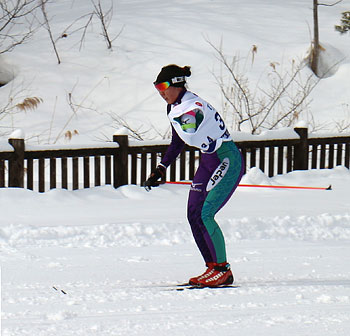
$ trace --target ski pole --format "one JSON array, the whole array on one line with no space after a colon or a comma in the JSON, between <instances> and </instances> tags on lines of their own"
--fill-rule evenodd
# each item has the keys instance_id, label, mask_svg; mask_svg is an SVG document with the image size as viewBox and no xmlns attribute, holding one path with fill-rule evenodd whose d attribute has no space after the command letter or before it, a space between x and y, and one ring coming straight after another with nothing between
<instances>
[{"instance_id":1,"label":"ski pole","mask_svg":"<svg viewBox=\"0 0 350 336\"><path fill-rule=\"evenodd\" d=\"M274 185L265 185L247 184L239 184L238 187L244 187L263 188L282 189L295 189L314 190L332 190L331 184L327 187L318 187L298 186L294 186ZM164 183L169 184L189 185L193 182L187 181L167 181Z\"/></svg>"}]
</instances>

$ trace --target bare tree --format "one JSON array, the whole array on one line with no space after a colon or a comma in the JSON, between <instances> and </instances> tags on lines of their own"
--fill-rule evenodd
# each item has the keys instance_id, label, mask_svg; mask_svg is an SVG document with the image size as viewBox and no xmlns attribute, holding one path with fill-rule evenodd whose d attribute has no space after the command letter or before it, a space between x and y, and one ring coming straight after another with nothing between
<instances>
[{"instance_id":1,"label":"bare tree","mask_svg":"<svg viewBox=\"0 0 350 336\"><path fill-rule=\"evenodd\" d=\"M313 31L314 37L310 55L310 67L314 74L319 77L322 77L323 73L320 72L318 66L319 68L319 60L320 52L322 49L319 38L319 31L318 10L318 6L334 6L339 3L343 1L341 0L331 4L321 3L319 3L318 0L313 0L313 19L314 27Z\"/></svg>"},{"instance_id":2,"label":"bare tree","mask_svg":"<svg viewBox=\"0 0 350 336\"><path fill-rule=\"evenodd\" d=\"M0 53L3 53L11 51L18 45L23 43L31 37L37 29L39 27L35 18L37 9L41 6L41 2L37 0L0 0ZM45 2L48 0L41 0Z\"/></svg>"},{"instance_id":3,"label":"bare tree","mask_svg":"<svg viewBox=\"0 0 350 336\"><path fill-rule=\"evenodd\" d=\"M87 22L83 25L83 27L78 28L78 30L76 31L83 30L83 32L80 41L79 51L81 51L82 48L85 40L86 32L89 26L92 21L94 14L92 13L85 15L82 17L77 20L79 20L83 18L89 17L88 18ZM64 33L61 35L63 36L66 34Z\"/></svg>"},{"instance_id":4,"label":"bare tree","mask_svg":"<svg viewBox=\"0 0 350 336\"><path fill-rule=\"evenodd\" d=\"M46 9L46 6L47 0L40 0L40 6L41 10L44 20L44 24L43 24L49 35L50 40L54 50L58 63L59 65L61 62L61 61L56 44L56 40L54 39L53 32L52 32Z\"/></svg>"},{"instance_id":5,"label":"bare tree","mask_svg":"<svg viewBox=\"0 0 350 336\"><path fill-rule=\"evenodd\" d=\"M121 30L118 35L111 39L108 29L112 19L113 13L113 2L111 1L111 6L107 9L102 8L101 0L91 0L93 7L92 12L83 15L75 20L70 24L62 31L55 37L53 32L51 28L50 20L46 6L46 5L49 0L37 0L41 2L40 3L40 8L42 13L43 21L39 23L48 31L50 41L53 47L58 63L59 65L61 62L61 58L58 49L57 44L60 39L68 37L68 36L76 33L82 31L82 33L79 44L79 50L81 50L86 37L86 33L88 28L92 23L95 16L99 21L101 25L102 32L101 34L106 42L108 49L112 50L112 44L115 39L120 35ZM80 22L83 20L87 20L81 26ZM79 25L77 28L77 23Z\"/></svg>"},{"instance_id":6,"label":"bare tree","mask_svg":"<svg viewBox=\"0 0 350 336\"><path fill-rule=\"evenodd\" d=\"M143 125L136 128L132 126L123 118L111 112L110 116L113 122L113 127L118 128L124 128L128 130L128 134L133 138L137 140L145 140L145 136L149 131L150 130L145 130L143 129Z\"/></svg>"},{"instance_id":7,"label":"bare tree","mask_svg":"<svg viewBox=\"0 0 350 336\"><path fill-rule=\"evenodd\" d=\"M319 39L319 33L318 12L318 0L313 0L313 19L314 27L313 34L314 32L313 46L311 52L311 60L310 65L311 69L314 73L314 74L318 75L318 63L320 46Z\"/></svg>"},{"instance_id":8,"label":"bare tree","mask_svg":"<svg viewBox=\"0 0 350 336\"><path fill-rule=\"evenodd\" d=\"M111 6L106 10L103 9L101 4L101 0L95 1L96 0L91 0L92 3L94 8L94 14L99 20L101 24L102 33L101 34L104 38L106 42L107 46L108 49L112 50L112 44L115 39L119 36L121 32L116 36L113 38L111 38L108 30L112 19L113 13L113 3L111 0Z\"/></svg>"},{"instance_id":9,"label":"bare tree","mask_svg":"<svg viewBox=\"0 0 350 336\"><path fill-rule=\"evenodd\" d=\"M270 71L266 74L267 82L260 88L259 82L254 89L251 85L248 78L245 74L245 68L241 69L241 58L237 56L230 59L226 57L222 50L221 46L218 48L208 41L215 51L222 68L221 74L218 76L214 74L224 99L223 106L223 113L231 128L236 129L240 131L248 128L252 134L257 134L263 130L268 130L275 129L279 127L288 127L293 125L299 118L301 113L307 111L309 103L308 97L320 79L315 79L312 73L306 74L302 71L305 66L303 61L297 62L293 60L290 63L290 69L284 70L277 61L270 63ZM250 53L253 63L254 58L257 53L257 46L254 45Z\"/></svg>"}]
</instances>

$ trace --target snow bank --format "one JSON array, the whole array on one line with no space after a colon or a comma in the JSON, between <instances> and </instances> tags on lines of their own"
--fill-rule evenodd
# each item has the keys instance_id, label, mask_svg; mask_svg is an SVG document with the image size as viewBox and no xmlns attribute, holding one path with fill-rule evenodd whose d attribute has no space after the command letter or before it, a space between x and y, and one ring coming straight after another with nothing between
<instances>
[{"instance_id":1,"label":"snow bank","mask_svg":"<svg viewBox=\"0 0 350 336\"><path fill-rule=\"evenodd\" d=\"M46 247L91 247L95 248L120 247L165 246L170 246L192 242L192 237L184 223L159 223L155 224L136 222L134 223L109 223L91 226L79 225L38 227L34 225L14 225L2 226L0 232L0 247L20 249L27 246ZM329 241L350 240L350 214L341 215L321 214L317 216L304 216L296 217L288 215L283 217L276 217L229 219L221 220L221 226L228 243L243 240L257 240L266 239L277 240L284 239L298 241L307 241L314 242L327 240Z\"/></svg>"},{"instance_id":2,"label":"snow bank","mask_svg":"<svg viewBox=\"0 0 350 336\"><path fill-rule=\"evenodd\" d=\"M2 216L0 231L0 246L5 246L9 249L19 249L26 246L59 247L115 247L170 246L192 242L192 237L187 223L185 210L188 190L189 186L164 185L147 192L139 186L131 185L114 189L110 186L75 191L55 190L42 194L27 190L14 188L0 190L0 199L5 211ZM307 185L312 186L332 184L334 190L324 191L259 190L252 188L238 188L230 202L217 216L228 242L233 242L250 239L257 240L261 239L303 241L337 241L350 240L350 206L347 194L350 183L350 171L342 166L329 170L295 171L291 173L270 178L257 168L250 169L241 181L242 184L289 185Z\"/></svg>"},{"instance_id":3,"label":"snow bank","mask_svg":"<svg viewBox=\"0 0 350 336\"><path fill-rule=\"evenodd\" d=\"M299 240L312 242L327 240L350 240L350 214L341 215L321 214L317 216L304 216L296 217L288 215L284 217L258 218L254 219L250 218L243 218L239 220L235 220L231 219L224 223L223 227L229 239L235 240L248 239L260 240L261 239L274 239L272 240L285 239L299 241Z\"/></svg>"}]
</instances>

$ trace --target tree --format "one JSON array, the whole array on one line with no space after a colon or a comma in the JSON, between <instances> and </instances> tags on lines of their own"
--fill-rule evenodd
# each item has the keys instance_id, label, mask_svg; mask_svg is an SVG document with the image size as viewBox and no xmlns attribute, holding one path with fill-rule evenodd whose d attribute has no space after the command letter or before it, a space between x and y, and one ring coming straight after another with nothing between
<instances>
[{"instance_id":1,"label":"tree","mask_svg":"<svg viewBox=\"0 0 350 336\"><path fill-rule=\"evenodd\" d=\"M36 19L36 12L41 3L40 1L36 0L0 0L0 54L11 51L18 45L22 44L31 37L38 27ZM48 0L42 0L45 2Z\"/></svg>"},{"instance_id":2,"label":"tree","mask_svg":"<svg viewBox=\"0 0 350 336\"><path fill-rule=\"evenodd\" d=\"M48 2L44 0L40 0L40 4L42 15L43 15L44 23L43 25L47 31L55 53L57 60L58 64L62 63L56 46L56 42L53 36L53 35L49 21L48 16L46 9L46 2Z\"/></svg>"},{"instance_id":3,"label":"tree","mask_svg":"<svg viewBox=\"0 0 350 336\"><path fill-rule=\"evenodd\" d=\"M314 27L313 34L314 32L313 46L311 52L311 59L310 66L315 75L318 75L318 64L320 47L319 38L319 34L318 13L318 0L313 0L313 19Z\"/></svg>"},{"instance_id":4,"label":"tree","mask_svg":"<svg viewBox=\"0 0 350 336\"><path fill-rule=\"evenodd\" d=\"M112 38L109 32L109 27L112 20L113 12L113 1L111 1L111 5L109 9L105 10L103 9L101 4L101 0L95 1L97 0L91 0L92 3L94 8L93 14L97 17L101 24L102 35L106 43L109 50L112 50L112 44L114 40L118 38L122 31L122 30L114 37Z\"/></svg>"},{"instance_id":5,"label":"tree","mask_svg":"<svg viewBox=\"0 0 350 336\"><path fill-rule=\"evenodd\" d=\"M264 83L259 82L254 85L251 84L247 74L246 64L253 64L258 51L258 47L254 45L246 59L236 56L231 59L227 57L222 50L222 46L218 47L214 46L210 41L207 41L215 51L218 60L221 64L221 70L220 75L213 74L220 88L223 98L223 113L228 126L239 131L248 130L253 134L258 134L265 130L270 130L282 127L290 127L294 125L301 116L303 119L308 111L309 99L310 94L320 80L311 73L304 72L305 62L292 60L287 68L283 67L279 62L271 62L269 70L261 80L266 79ZM247 61L251 58L251 62Z\"/></svg>"},{"instance_id":6,"label":"tree","mask_svg":"<svg viewBox=\"0 0 350 336\"><path fill-rule=\"evenodd\" d=\"M314 27L313 31L314 35L313 44L311 49L310 58L310 67L313 72L316 76L321 77L323 76L323 73L319 71L319 60L320 52L322 49L319 39L319 31L318 10L318 6L334 6L342 1L343 0L340 0L332 4L319 3L318 0L313 0L313 19Z\"/></svg>"},{"instance_id":7,"label":"tree","mask_svg":"<svg viewBox=\"0 0 350 336\"><path fill-rule=\"evenodd\" d=\"M350 11L342 12L341 25L335 25L335 30L341 33L341 34L345 34L346 32L350 31Z\"/></svg>"},{"instance_id":8,"label":"tree","mask_svg":"<svg viewBox=\"0 0 350 336\"><path fill-rule=\"evenodd\" d=\"M113 12L113 3L112 3L110 8L106 11L105 12L102 8L101 2L102 1L98 0L98 4L92 0L91 0L94 8L94 13L100 21L101 24L102 34L106 42L107 46L107 48L111 50L112 48L112 41L110 37L108 32L108 28L112 18Z\"/></svg>"}]
</instances>

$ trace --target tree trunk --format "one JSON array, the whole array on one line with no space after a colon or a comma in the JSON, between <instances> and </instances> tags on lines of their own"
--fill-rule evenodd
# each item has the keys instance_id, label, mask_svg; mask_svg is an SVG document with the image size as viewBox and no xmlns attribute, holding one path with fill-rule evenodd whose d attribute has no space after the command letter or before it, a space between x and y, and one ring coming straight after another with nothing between
<instances>
[{"instance_id":1,"label":"tree trunk","mask_svg":"<svg viewBox=\"0 0 350 336\"><path fill-rule=\"evenodd\" d=\"M318 76L318 72L319 54L320 47L319 40L318 18L318 0L313 0L313 11L314 31L314 36L313 47L311 53L311 69L314 73L317 77Z\"/></svg>"}]
</instances>

